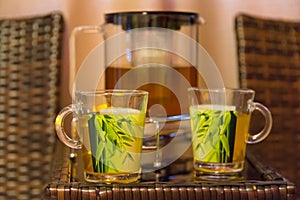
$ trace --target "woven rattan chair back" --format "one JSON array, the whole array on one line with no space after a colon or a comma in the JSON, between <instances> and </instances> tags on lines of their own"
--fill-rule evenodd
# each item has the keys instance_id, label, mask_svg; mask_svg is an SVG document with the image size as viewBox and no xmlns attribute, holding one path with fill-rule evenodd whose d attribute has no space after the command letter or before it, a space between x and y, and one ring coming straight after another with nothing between
<instances>
[{"instance_id":1,"label":"woven rattan chair back","mask_svg":"<svg viewBox=\"0 0 300 200\"><path fill-rule=\"evenodd\" d=\"M44 16L37 16L25 18L11 19L1 19L0 22L0 199L40 199L49 173L52 158L53 146L55 139L55 134L53 125L55 116L58 108L59 76L59 70L61 62L62 29L63 27L62 16L58 13L52 13Z\"/></svg>"},{"instance_id":2,"label":"woven rattan chair back","mask_svg":"<svg viewBox=\"0 0 300 200\"><path fill-rule=\"evenodd\" d=\"M239 14L236 18L237 49L241 87L253 88L256 92L256 101L262 102L270 108L274 119L271 133L265 141L259 144L249 146L260 153L269 165L279 170L282 174L295 183L300 187L300 23L268 19L251 16L243 14ZM251 124L259 126L260 120L254 117Z\"/></svg>"}]
</instances>

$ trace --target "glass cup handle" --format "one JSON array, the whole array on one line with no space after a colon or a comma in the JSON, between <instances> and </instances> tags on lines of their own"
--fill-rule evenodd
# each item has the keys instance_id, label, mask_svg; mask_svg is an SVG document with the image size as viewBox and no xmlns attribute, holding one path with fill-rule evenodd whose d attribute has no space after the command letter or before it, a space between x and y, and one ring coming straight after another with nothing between
<instances>
[{"instance_id":1,"label":"glass cup handle","mask_svg":"<svg viewBox=\"0 0 300 200\"><path fill-rule=\"evenodd\" d=\"M82 147L82 145L80 141L70 138L67 134L64 129L64 121L65 119L68 115L73 113L74 109L72 105L70 105L65 107L59 112L59 113L56 118L55 123L55 127L58 138L66 145L71 148L76 149L81 149Z\"/></svg>"},{"instance_id":2,"label":"glass cup handle","mask_svg":"<svg viewBox=\"0 0 300 200\"><path fill-rule=\"evenodd\" d=\"M272 117L271 113L268 108L263 105L263 104L255 102L253 102L251 106L253 106L253 110L252 111L256 110L260 112L264 117L265 119L265 123L264 127L259 133L255 134L249 134L247 142L249 144L254 144L263 141L269 134L271 130L272 126Z\"/></svg>"},{"instance_id":3,"label":"glass cup handle","mask_svg":"<svg viewBox=\"0 0 300 200\"><path fill-rule=\"evenodd\" d=\"M96 34L103 34L103 25L96 25L92 26L79 26L74 28L71 33L70 38L69 44L70 52L69 60L70 66L70 80L69 84L70 86L69 90L72 91L73 91L73 82L75 78L76 72L76 40L77 36L79 33Z\"/></svg>"}]
</instances>

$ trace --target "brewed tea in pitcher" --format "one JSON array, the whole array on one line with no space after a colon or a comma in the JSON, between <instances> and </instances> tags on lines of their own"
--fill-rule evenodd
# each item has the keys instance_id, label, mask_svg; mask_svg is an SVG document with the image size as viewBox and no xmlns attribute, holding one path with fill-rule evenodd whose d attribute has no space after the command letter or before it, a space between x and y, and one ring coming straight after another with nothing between
<instances>
[{"instance_id":1,"label":"brewed tea in pitcher","mask_svg":"<svg viewBox=\"0 0 300 200\"><path fill-rule=\"evenodd\" d=\"M126 89L133 88L145 90L149 92L148 108L159 105L163 109L159 112L154 113L155 117L161 117L179 115L183 113L188 113L187 99L186 96L187 87L192 86L197 86L198 80L198 73L196 68L186 59L180 55L174 53L175 49L184 47L192 60L196 60L197 53L197 49L189 43L183 43L178 40L174 33L184 35L181 37L189 37L192 41L197 41L198 33L198 15L194 13L174 12L127 12L123 13L113 13L105 15L104 34L104 38L107 39L121 32L126 32L125 41L120 41L121 44L126 46L126 52L110 63L106 63L105 80L105 88L110 89L116 88L121 89ZM117 54L118 50L118 45L113 47L107 42L105 51L107 55ZM138 48L141 42L145 48ZM134 29L139 29L139 31L133 32ZM153 48L153 46L158 47L162 48Z\"/></svg>"}]
</instances>

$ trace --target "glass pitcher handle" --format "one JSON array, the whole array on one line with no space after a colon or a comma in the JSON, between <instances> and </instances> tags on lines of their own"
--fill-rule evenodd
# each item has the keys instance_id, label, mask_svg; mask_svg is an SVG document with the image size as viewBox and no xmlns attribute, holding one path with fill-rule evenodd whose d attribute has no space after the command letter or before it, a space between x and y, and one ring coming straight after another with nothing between
<instances>
[{"instance_id":1,"label":"glass pitcher handle","mask_svg":"<svg viewBox=\"0 0 300 200\"><path fill-rule=\"evenodd\" d=\"M82 33L93 34L102 34L103 32L103 26L101 25L95 25L93 26L79 26L74 28L71 33L69 42L70 52L69 56L70 72L70 80L69 84L70 86L69 90L72 91L73 91L73 82L75 77L76 71L76 41L77 35Z\"/></svg>"}]
</instances>

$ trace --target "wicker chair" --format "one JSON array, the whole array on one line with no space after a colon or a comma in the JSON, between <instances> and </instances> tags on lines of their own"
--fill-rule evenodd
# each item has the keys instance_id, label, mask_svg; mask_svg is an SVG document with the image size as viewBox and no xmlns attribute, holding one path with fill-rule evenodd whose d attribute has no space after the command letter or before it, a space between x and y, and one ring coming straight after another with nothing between
<instances>
[{"instance_id":1,"label":"wicker chair","mask_svg":"<svg viewBox=\"0 0 300 200\"><path fill-rule=\"evenodd\" d=\"M300 189L300 22L295 22L271 19L260 18L256 16L251 16L244 14L239 14L236 18L237 53L238 57L241 87L253 88L256 92L256 101L262 102L270 108L274 118L272 131L268 138L263 142L259 144L249 146L249 148L262 155L269 165L280 171L280 173L296 184ZM253 116L252 125L260 126L257 118Z\"/></svg>"},{"instance_id":2,"label":"wicker chair","mask_svg":"<svg viewBox=\"0 0 300 200\"><path fill-rule=\"evenodd\" d=\"M10 19L1 19L0 22L0 199L40 199L49 173L53 152L55 138L55 134L53 125L55 116L58 108L59 80L59 70L61 63L61 52L63 23L61 14L57 13L52 13L42 16L35 16L26 18Z\"/></svg>"}]
</instances>

